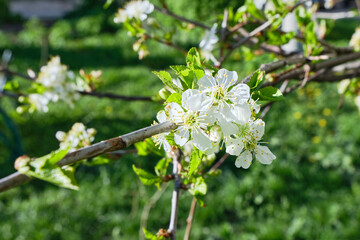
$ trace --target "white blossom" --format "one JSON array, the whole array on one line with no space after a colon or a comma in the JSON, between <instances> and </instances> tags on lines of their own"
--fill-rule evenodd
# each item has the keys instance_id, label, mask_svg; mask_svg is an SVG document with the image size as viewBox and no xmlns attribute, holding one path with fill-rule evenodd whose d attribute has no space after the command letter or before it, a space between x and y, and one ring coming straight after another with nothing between
<instances>
[{"instance_id":1,"label":"white blossom","mask_svg":"<svg viewBox=\"0 0 360 240\"><path fill-rule=\"evenodd\" d=\"M72 127L70 131L66 133L62 131L58 131L55 136L57 136L56 137L60 143L60 149L66 149L70 147L70 152L82 147L88 146L94 141L94 137L96 133L96 130L92 128L86 129L86 128L83 123L75 123Z\"/></svg>"},{"instance_id":2,"label":"white blossom","mask_svg":"<svg viewBox=\"0 0 360 240\"><path fill-rule=\"evenodd\" d=\"M199 45L202 55L206 60L210 60L209 59L215 63L216 64L218 64L218 62L214 56L213 57L212 51L214 50L214 46L219 40L218 36L216 34L217 24L215 23L212 27L210 31L206 31L204 36L201 41Z\"/></svg>"},{"instance_id":3,"label":"white blossom","mask_svg":"<svg viewBox=\"0 0 360 240\"><path fill-rule=\"evenodd\" d=\"M64 101L72 107L75 101L79 98L79 94L77 92L77 88L74 82L70 82L74 79L74 74L70 71L67 70L67 66L61 64L60 57L56 56L51 59L45 66L41 67L39 75L37 79L36 78L36 83L40 83L44 88L44 92L29 95L28 99L31 105L38 110L46 112L49 110L47 105L51 102L56 102L60 100Z\"/></svg>"},{"instance_id":4,"label":"white blossom","mask_svg":"<svg viewBox=\"0 0 360 240\"><path fill-rule=\"evenodd\" d=\"M179 104L172 102L166 106L166 110L169 114L170 120L178 125L178 127L174 133L174 139L175 143L183 147L187 141L192 140L195 147L202 151L214 147L208 135L205 131L207 128L208 124L204 122L205 114L201 111L195 111L187 107L189 104L188 99L183 95L186 94L186 90L183 94L182 98L184 102L183 106L187 111L184 110Z\"/></svg>"},{"instance_id":5,"label":"white blossom","mask_svg":"<svg viewBox=\"0 0 360 240\"><path fill-rule=\"evenodd\" d=\"M147 15L154 11L154 5L149 2L150 1L144 0L146 1L137 0L135 1L131 1L126 4L124 8L125 9L119 9L115 16L114 21L116 23L124 22L128 19L130 19L134 18L143 21L147 19Z\"/></svg>"},{"instance_id":6,"label":"white blossom","mask_svg":"<svg viewBox=\"0 0 360 240\"><path fill-rule=\"evenodd\" d=\"M216 120L221 128L225 136L231 135L238 128L233 122L240 124L245 124L250 119L251 113L250 107L247 102L250 96L250 88L245 84L236 84L237 79L238 77L236 71L229 71L225 69L220 69L215 78L210 75L204 75L198 82L199 90L194 90L193 98L191 102L195 102L201 94L202 104L208 108L206 120L212 125Z\"/></svg>"},{"instance_id":7,"label":"white blossom","mask_svg":"<svg viewBox=\"0 0 360 240\"><path fill-rule=\"evenodd\" d=\"M350 46L352 46L355 50L356 51L360 51L360 27L358 27L355 32L352 36L351 40L350 41Z\"/></svg>"},{"instance_id":8,"label":"white blossom","mask_svg":"<svg viewBox=\"0 0 360 240\"><path fill-rule=\"evenodd\" d=\"M225 139L226 145L226 152L232 155L238 156L235 163L236 167L240 168L241 167L246 169L250 166L252 162L253 156L262 164L269 164L276 158L274 154L270 151L268 147L260 145L259 142L262 138L264 133L265 128L265 124L263 120L258 119L256 120L251 120L245 125L240 125L237 133Z\"/></svg>"},{"instance_id":9,"label":"white blossom","mask_svg":"<svg viewBox=\"0 0 360 240\"><path fill-rule=\"evenodd\" d=\"M167 140L166 138L169 134L169 132L165 133L161 133L156 135L152 137L155 143L155 145L160 147L163 146L165 151L168 152L170 152L172 148L171 147L171 146ZM160 124L161 123L168 121L168 119L164 110L160 110L157 115L157 118Z\"/></svg>"}]
</instances>

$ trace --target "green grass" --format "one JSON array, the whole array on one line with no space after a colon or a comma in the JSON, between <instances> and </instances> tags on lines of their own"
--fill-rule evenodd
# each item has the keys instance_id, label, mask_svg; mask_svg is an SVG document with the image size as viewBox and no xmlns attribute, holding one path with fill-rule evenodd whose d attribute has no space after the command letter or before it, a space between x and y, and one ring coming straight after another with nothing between
<instances>
[{"instance_id":1,"label":"green grass","mask_svg":"<svg viewBox=\"0 0 360 240\"><path fill-rule=\"evenodd\" d=\"M346 99L343 108L336 109L340 98L334 85L312 84L291 95L284 101L275 104L265 119L266 123L265 141L269 141L269 146L277 157L273 164L266 166L254 163L249 170L236 169L234 165L235 157L229 158L222 167L222 176L210 180L208 185L209 193L205 199L206 207L196 209L191 239L325 239L360 239L360 231L358 225L360 212L357 206L360 200L359 170L360 138L359 114L351 99ZM80 187L78 192L58 188L50 184L36 180L0 195L0 239L130 239L138 239L142 209L157 188L143 186L131 169L132 164L152 170L157 160L156 156L144 157L128 155L109 165L97 167L80 167L76 174ZM73 110L60 103L52 104L48 114L39 113L18 115L15 111L16 101L0 98L0 105L14 121L20 132L25 153L31 156L41 156L59 147L55 135L57 130L67 131L77 120L97 129L96 142L147 126L152 123L161 105L147 102L127 102L89 97L82 97ZM186 61L183 56L168 48L151 45L152 55L140 62L131 48L131 42L121 30L113 35L108 33L67 40L65 45L50 45L49 55L60 55L63 63L76 72L81 69L102 69L104 82L99 91L128 95L153 95L162 87L161 82L151 72L176 64L182 64ZM41 51L39 43L27 45L14 41L3 41L0 48L11 48L15 57L10 67L24 73L27 68L39 69ZM170 214L171 184L151 211L146 227L154 233L160 228L167 228ZM264 55L245 61L241 52L225 66L237 71L240 76L246 76L261 64L271 61L270 56ZM192 197L185 192L181 193L179 211L179 237L184 235L186 220ZM0 161L1 177L13 172L13 159L2 157ZM332 41L344 41L333 33ZM326 120L326 126L320 127L319 120ZM324 114L327 107L331 110L329 114ZM7 131L2 123L0 131ZM2 147L1 152L7 151Z\"/></svg>"}]
</instances>

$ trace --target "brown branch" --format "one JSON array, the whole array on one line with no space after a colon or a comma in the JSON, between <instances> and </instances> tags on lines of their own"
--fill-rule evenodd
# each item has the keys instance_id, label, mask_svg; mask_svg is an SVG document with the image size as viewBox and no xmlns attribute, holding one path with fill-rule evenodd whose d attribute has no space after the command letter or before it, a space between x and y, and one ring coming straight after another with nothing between
<instances>
[{"instance_id":1,"label":"brown branch","mask_svg":"<svg viewBox=\"0 0 360 240\"><path fill-rule=\"evenodd\" d=\"M171 233L171 238L172 240L176 240L176 229L177 225L178 207L178 201L180 189L181 181L179 173L180 171L179 166L180 164L181 152L179 148L177 148L172 151L173 165L174 185L174 189L172 194L171 209L171 213L169 227L167 231L170 235Z\"/></svg>"},{"instance_id":2,"label":"brown branch","mask_svg":"<svg viewBox=\"0 0 360 240\"><path fill-rule=\"evenodd\" d=\"M60 167L72 164L84 159L90 158L109 152L117 150L122 149L131 145L134 143L157 134L170 131L177 127L174 123L168 122L163 123L141 129L124 135L103 141L77 150L73 152L69 153L62 159L57 163ZM0 192L2 192L15 187L26 182L30 180L30 178L18 172L16 172L4 178L0 179Z\"/></svg>"},{"instance_id":3,"label":"brown branch","mask_svg":"<svg viewBox=\"0 0 360 240\"><path fill-rule=\"evenodd\" d=\"M202 28L205 29L209 30L212 28L202 23L186 18L178 15L170 11L169 9L165 8L160 8L156 6L155 5L155 10L156 10L164 14L172 17L180 21L186 22Z\"/></svg>"},{"instance_id":4,"label":"brown branch","mask_svg":"<svg viewBox=\"0 0 360 240\"><path fill-rule=\"evenodd\" d=\"M231 55L233 51L244 43L248 41L257 34L262 31L271 26L272 21L267 21L261 25L248 34L247 36L241 39L231 47L225 55L219 59L219 67L221 67L222 63Z\"/></svg>"},{"instance_id":5,"label":"brown branch","mask_svg":"<svg viewBox=\"0 0 360 240\"><path fill-rule=\"evenodd\" d=\"M90 92L84 91L76 91L82 95L89 96L91 96L101 98L106 98L122 100L127 101L153 101L151 97L141 96L129 96L119 95L111 93L102 93L94 91Z\"/></svg>"},{"instance_id":6,"label":"brown branch","mask_svg":"<svg viewBox=\"0 0 360 240\"><path fill-rule=\"evenodd\" d=\"M170 47L171 47L181 52L185 55L187 55L188 50L181 48L182 47L176 45L172 42L171 41L167 41L157 38L151 36L147 34L144 34L145 38L150 39L167 46Z\"/></svg>"},{"instance_id":7,"label":"brown branch","mask_svg":"<svg viewBox=\"0 0 360 240\"><path fill-rule=\"evenodd\" d=\"M196 199L197 198L193 197L189 213L187 220L186 219L187 224L185 233L184 240L189 240L190 238L191 231L192 225L193 220L196 208L196 203L197 205Z\"/></svg>"},{"instance_id":8,"label":"brown branch","mask_svg":"<svg viewBox=\"0 0 360 240\"><path fill-rule=\"evenodd\" d=\"M22 78L28 80L33 81L36 79L28 75L22 73L9 70L7 67L1 67L0 65L0 72L5 72L3 73L8 74L14 76L18 76Z\"/></svg>"},{"instance_id":9,"label":"brown branch","mask_svg":"<svg viewBox=\"0 0 360 240\"><path fill-rule=\"evenodd\" d=\"M308 65L310 66L310 70L313 71L319 70L324 68L328 68L328 69L346 62L352 61L360 58L360 52L356 52L358 53L354 53L341 56L325 61ZM282 75L275 80L274 83L275 84L279 82L281 82L287 79L301 79L304 74L305 74L305 70L303 69L296 69L292 71L291 71L286 74Z\"/></svg>"},{"instance_id":10,"label":"brown branch","mask_svg":"<svg viewBox=\"0 0 360 240\"><path fill-rule=\"evenodd\" d=\"M303 56L295 56L297 57L286 58L288 59L283 59L270 63L266 64L262 64L259 69L262 71L266 72L264 73L269 73L279 69L286 66L296 64L301 64L306 62L306 58ZM247 83L256 71L255 72L249 75L240 81L242 83Z\"/></svg>"}]
</instances>

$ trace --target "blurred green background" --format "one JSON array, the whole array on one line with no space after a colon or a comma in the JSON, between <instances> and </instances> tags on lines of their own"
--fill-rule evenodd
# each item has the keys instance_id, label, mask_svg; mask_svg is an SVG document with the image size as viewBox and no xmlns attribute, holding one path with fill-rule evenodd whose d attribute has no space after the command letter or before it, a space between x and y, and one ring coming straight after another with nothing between
<instances>
[{"instance_id":1,"label":"blurred green background","mask_svg":"<svg viewBox=\"0 0 360 240\"><path fill-rule=\"evenodd\" d=\"M359 114L351 99L346 99L342 108L337 108L340 98L335 84L310 84L287 97L285 101L276 103L265 118L266 126L265 138L277 159L269 166L253 164L249 170L237 169L234 165L235 158L229 158L222 167L222 175L209 181L205 208L197 208L190 239L360 239L360 179L360 133ZM132 164L151 170L157 162L156 156L144 157L127 155L112 164L98 167L80 167L76 175L80 186L79 192L59 188L49 184L34 180L30 183L0 194L0 239L67 239L138 239L142 213L150 198L157 191L155 187L146 187L141 184L131 168ZM29 67L37 72L50 56L59 55L63 63L76 73L82 68L86 70L101 69L103 73L103 85L97 90L127 95L154 95L163 85L150 71L167 69L169 65L184 64L184 56L172 49L150 42L151 54L141 62L132 50L133 39L120 27L112 23L113 15L116 10L116 3L106 10L102 8L102 1L87 0L78 9L46 27L36 18L25 22L20 32L0 31L0 51L11 49L14 57L9 67L14 71L25 72ZM0 141L0 178L14 172L13 163L17 155L43 156L59 146L54 134L58 131L68 131L74 123L79 121L98 130L95 142L116 136L147 126L152 123L161 105L147 102L127 102L89 97L82 97L73 109L62 103L51 104L49 113L17 114L15 110L18 103L12 99L0 97L0 133L5 135L10 142ZM238 8L239 1L227 1L213 0L204 7L201 1L169 1L169 8L180 14L212 23L228 4ZM243 49L236 52L225 67L237 71L240 77L244 77L264 63L270 62L273 56L264 55L256 56ZM146 228L154 233L160 228L167 228L170 215L171 184L151 210ZM338 46L346 46L355 28L359 24L358 20L337 20L327 39ZM180 197L180 203L178 223L180 238L184 233L192 197L184 191ZM203 30L192 30L175 40L185 48L198 45ZM1 22L6 26L6 21L21 22L17 17L5 17L5 10ZM43 45L46 34L49 40L47 47ZM156 14L166 22L166 17ZM24 85L29 83L18 79Z\"/></svg>"}]
</instances>

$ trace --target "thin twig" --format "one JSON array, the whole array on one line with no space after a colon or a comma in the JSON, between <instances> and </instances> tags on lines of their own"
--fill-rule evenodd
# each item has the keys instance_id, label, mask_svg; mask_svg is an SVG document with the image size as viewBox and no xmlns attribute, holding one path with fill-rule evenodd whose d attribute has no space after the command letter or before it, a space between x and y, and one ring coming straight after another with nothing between
<instances>
[{"instance_id":1,"label":"thin twig","mask_svg":"<svg viewBox=\"0 0 360 240\"><path fill-rule=\"evenodd\" d=\"M181 179L179 173L179 166L180 162L181 152L179 148L176 148L172 153L173 165L174 185L174 189L172 194L171 209L171 213L168 231L167 232L171 234L171 240L176 240L176 229L177 223L178 207L179 189L180 191Z\"/></svg>"},{"instance_id":2,"label":"thin twig","mask_svg":"<svg viewBox=\"0 0 360 240\"><path fill-rule=\"evenodd\" d=\"M221 166L224 161L228 158L230 154L226 153L220 158L220 160L215 163L210 169L208 172L210 172L214 171L219 167Z\"/></svg>"},{"instance_id":3,"label":"thin twig","mask_svg":"<svg viewBox=\"0 0 360 240\"><path fill-rule=\"evenodd\" d=\"M163 183L160 190L155 192L148 201L144 207L144 208L141 215L141 220L139 232L139 239L145 239L144 233L143 231L144 227L146 230L147 226L147 222L150 212L151 208L152 209L163 194L169 185L169 183Z\"/></svg>"},{"instance_id":4,"label":"thin twig","mask_svg":"<svg viewBox=\"0 0 360 240\"><path fill-rule=\"evenodd\" d=\"M122 100L127 101L153 101L151 97L143 96L129 96L119 95L111 93L103 93L92 91L93 92L81 91L76 91L82 95L91 96L101 98L106 98Z\"/></svg>"},{"instance_id":5,"label":"thin twig","mask_svg":"<svg viewBox=\"0 0 360 240\"><path fill-rule=\"evenodd\" d=\"M197 198L193 197L189 213L188 217L186 221L187 223L186 232L185 230L184 240L189 240L190 238L191 230L194 216L196 208L196 203L197 205L196 199Z\"/></svg>"},{"instance_id":6,"label":"thin twig","mask_svg":"<svg viewBox=\"0 0 360 240\"><path fill-rule=\"evenodd\" d=\"M186 22L202 28L205 29L209 30L212 28L202 23L192 20L189 19L178 15L170 11L169 9L165 8L160 8L156 6L155 5L155 10L156 10L164 14L172 17L180 21Z\"/></svg>"},{"instance_id":7,"label":"thin twig","mask_svg":"<svg viewBox=\"0 0 360 240\"><path fill-rule=\"evenodd\" d=\"M220 36L221 42L224 43L227 36L227 31L228 15L228 9L225 9L224 11L224 15L223 20L221 25ZM221 59L223 55L224 47L226 46L222 45L219 52L219 56L218 59Z\"/></svg>"},{"instance_id":8,"label":"thin twig","mask_svg":"<svg viewBox=\"0 0 360 240\"><path fill-rule=\"evenodd\" d=\"M223 57L219 59L219 66L221 66L224 61L231 55L233 51L244 43L251 39L254 36L260 32L264 30L270 26L271 26L272 21L267 21L255 29L251 32L245 37L241 39L230 48L227 53Z\"/></svg>"},{"instance_id":9,"label":"thin twig","mask_svg":"<svg viewBox=\"0 0 360 240\"><path fill-rule=\"evenodd\" d=\"M124 135L103 141L77 150L73 152L69 153L62 159L57 163L60 167L72 164L85 159L94 157L104 153L122 149L131 145L136 142L140 141L144 139L163 132L168 132L172 130L176 129L177 126L173 123L169 122L165 122L159 124L141 129ZM30 180L30 178L23 174L16 172L4 178L0 179L0 192L2 192L15 187L24 183Z\"/></svg>"},{"instance_id":10,"label":"thin twig","mask_svg":"<svg viewBox=\"0 0 360 240\"><path fill-rule=\"evenodd\" d=\"M173 48L181 52L185 55L187 55L187 50L180 47L181 46L176 45L172 42L171 41L167 41L157 38L151 36L147 34L144 34L147 39L150 39L162 44Z\"/></svg>"},{"instance_id":11,"label":"thin twig","mask_svg":"<svg viewBox=\"0 0 360 240\"><path fill-rule=\"evenodd\" d=\"M22 78L27 80L34 81L35 79L36 78L32 78L32 77L25 74L9 70L9 69L5 67L1 67L0 65L0 72L5 72L3 73L8 74L14 76L18 76Z\"/></svg>"}]
</instances>

